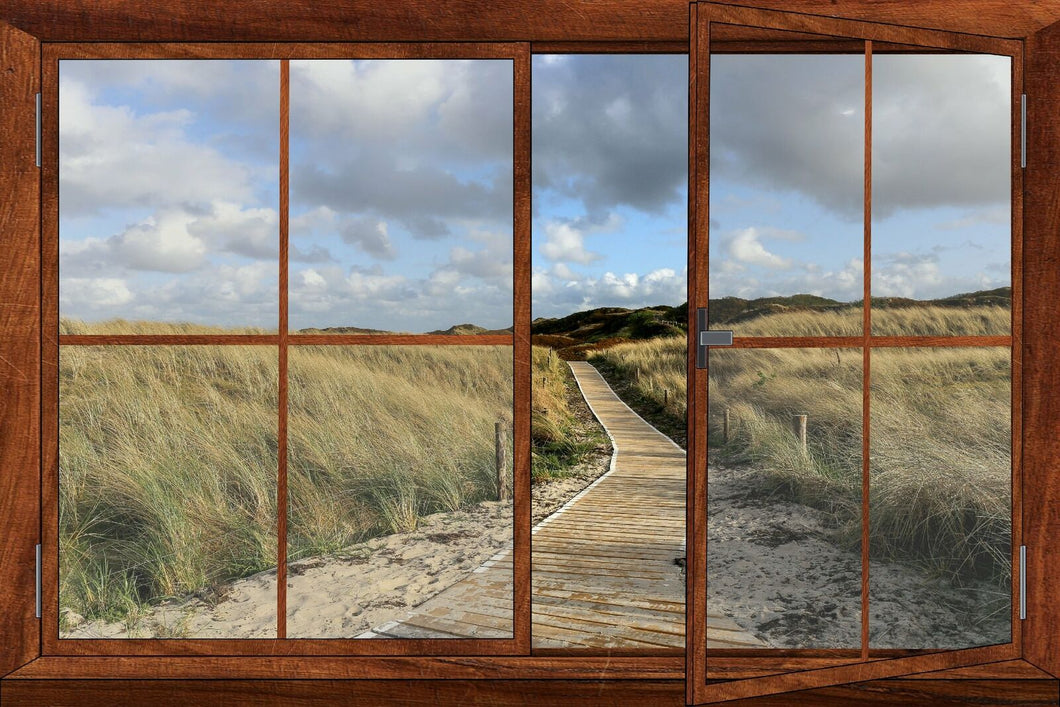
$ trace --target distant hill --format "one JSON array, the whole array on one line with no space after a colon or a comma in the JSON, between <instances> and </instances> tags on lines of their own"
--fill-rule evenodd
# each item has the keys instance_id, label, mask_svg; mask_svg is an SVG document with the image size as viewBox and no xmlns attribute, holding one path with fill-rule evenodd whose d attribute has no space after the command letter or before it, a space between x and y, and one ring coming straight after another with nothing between
<instances>
[{"instance_id":1,"label":"distant hill","mask_svg":"<svg viewBox=\"0 0 1060 707\"><path fill-rule=\"evenodd\" d=\"M535 345L548 346L558 350L563 358L583 358L586 350L603 348L627 341L679 335L687 333L687 303L674 307L662 305L636 309L608 307L578 312L559 318L537 318L531 324L532 341ZM749 300L735 297L725 297L709 301L711 326L720 327L782 312L838 310L861 306L861 301L844 302L808 294L799 294L788 297L768 297ZM997 289L959 294L935 300L918 300L890 297L872 299L873 308L947 307L964 308L983 306L1011 306L1011 287Z\"/></svg>"},{"instance_id":2,"label":"distant hill","mask_svg":"<svg viewBox=\"0 0 1060 707\"><path fill-rule=\"evenodd\" d=\"M312 328L299 329L296 333L305 334L343 334L376 335L406 334L409 332L402 332L346 326L340 327ZM492 330L471 324L458 324L444 330L436 330L425 333L429 335L469 335L492 334L512 334L513 328Z\"/></svg>"},{"instance_id":3,"label":"distant hill","mask_svg":"<svg viewBox=\"0 0 1060 707\"><path fill-rule=\"evenodd\" d=\"M300 334L342 334L373 335L383 335L396 333L391 331L347 326L339 327L313 328L305 328L296 331Z\"/></svg>"},{"instance_id":4,"label":"distant hill","mask_svg":"<svg viewBox=\"0 0 1060 707\"><path fill-rule=\"evenodd\" d=\"M436 330L427 333L433 335L491 335L510 334L513 332L513 328L491 330L472 324L467 323L455 325L445 330Z\"/></svg>"}]
</instances>

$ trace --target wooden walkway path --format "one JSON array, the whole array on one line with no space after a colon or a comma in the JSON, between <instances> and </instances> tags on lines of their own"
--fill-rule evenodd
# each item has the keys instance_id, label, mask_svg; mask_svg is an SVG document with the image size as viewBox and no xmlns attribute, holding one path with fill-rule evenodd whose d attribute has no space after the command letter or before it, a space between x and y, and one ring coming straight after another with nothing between
<instances>
[{"instance_id":1,"label":"wooden walkway path","mask_svg":"<svg viewBox=\"0 0 1060 707\"><path fill-rule=\"evenodd\" d=\"M534 528L532 546L533 588L533 647L538 648L600 648L653 650L683 648L685 624L685 581L675 559L685 556L685 452L624 405L594 368L586 362L571 362L571 368L587 402L610 436L615 450L609 471ZM461 581L412 610L407 617L373 629L361 637L426 638L447 637L510 638L512 629L512 550L506 549ZM708 616L708 646L717 648L764 647L763 643L723 615Z\"/></svg>"}]
</instances>

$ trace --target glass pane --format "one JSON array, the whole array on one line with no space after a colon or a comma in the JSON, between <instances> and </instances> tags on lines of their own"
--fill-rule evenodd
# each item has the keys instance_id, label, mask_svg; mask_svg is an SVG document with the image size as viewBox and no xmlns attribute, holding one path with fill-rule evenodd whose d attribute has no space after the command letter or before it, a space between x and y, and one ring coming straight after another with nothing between
<instances>
[{"instance_id":1,"label":"glass pane","mask_svg":"<svg viewBox=\"0 0 1060 707\"><path fill-rule=\"evenodd\" d=\"M670 650L684 646L685 453L686 408L687 246L687 56L677 55L538 55L533 58L533 234L532 339L534 346L532 441L533 558L533 645L537 648Z\"/></svg>"},{"instance_id":2,"label":"glass pane","mask_svg":"<svg viewBox=\"0 0 1060 707\"><path fill-rule=\"evenodd\" d=\"M86 347L66 346L60 348L59 393L59 577L60 637L69 638L275 638L276 632L277 351L271 347L143 346Z\"/></svg>"},{"instance_id":3,"label":"glass pane","mask_svg":"<svg viewBox=\"0 0 1060 707\"><path fill-rule=\"evenodd\" d=\"M278 314L278 207L279 95L278 62L234 60L62 60L59 68L59 303L62 333L87 334L200 333L218 331L245 333L275 331Z\"/></svg>"},{"instance_id":4,"label":"glass pane","mask_svg":"<svg viewBox=\"0 0 1060 707\"><path fill-rule=\"evenodd\" d=\"M862 355L859 349L711 349L709 360L709 438L707 560L707 649L755 648L858 648L861 641L861 581Z\"/></svg>"},{"instance_id":5,"label":"glass pane","mask_svg":"<svg viewBox=\"0 0 1060 707\"><path fill-rule=\"evenodd\" d=\"M872 277L873 335L1006 335L1011 332L1011 90L1009 57L974 55L882 55L873 57L873 126Z\"/></svg>"},{"instance_id":6,"label":"glass pane","mask_svg":"<svg viewBox=\"0 0 1060 707\"><path fill-rule=\"evenodd\" d=\"M291 62L291 116L290 329L322 333L422 332L460 334L507 330L513 325L513 69L511 60L393 60L361 61L320 60Z\"/></svg>"},{"instance_id":7,"label":"glass pane","mask_svg":"<svg viewBox=\"0 0 1060 707\"><path fill-rule=\"evenodd\" d=\"M289 354L289 483L287 635L294 638L511 638L513 628L512 531L512 448L513 370L511 346L326 346L293 348Z\"/></svg>"},{"instance_id":8,"label":"glass pane","mask_svg":"<svg viewBox=\"0 0 1060 707\"><path fill-rule=\"evenodd\" d=\"M710 288L709 321L711 328L733 330L736 336L857 336L862 334L863 264L864 56L855 53L847 55L731 54L710 56Z\"/></svg>"},{"instance_id":9,"label":"glass pane","mask_svg":"<svg viewBox=\"0 0 1060 707\"><path fill-rule=\"evenodd\" d=\"M1011 628L1011 361L1008 347L873 349L870 426L871 486L870 648L955 649L1008 642Z\"/></svg>"}]
</instances>

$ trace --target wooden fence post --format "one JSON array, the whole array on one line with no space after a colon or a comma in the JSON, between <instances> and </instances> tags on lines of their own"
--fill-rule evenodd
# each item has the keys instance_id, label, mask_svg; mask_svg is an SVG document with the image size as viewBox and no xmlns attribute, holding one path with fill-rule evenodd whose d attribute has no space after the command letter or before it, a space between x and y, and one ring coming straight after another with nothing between
<instances>
[{"instance_id":1,"label":"wooden fence post","mask_svg":"<svg viewBox=\"0 0 1060 707\"><path fill-rule=\"evenodd\" d=\"M730 418L729 409L724 407L723 422L723 443L728 444L730 440Z\"/></svg>"},{"instance_id":2,"label":"wooden fence post","mask_svg":"<svg viewBox=\"0 0 1060 707\"><path fill-rule=\"evenodd\" d=\"M664 389L664 407L668 406L669 389Z\"/></svg>"},{"instance_id":3,"label":"wooden fence post","mask_svg":"<svg viewBox=\"0 0 1060 707\"><path fill-rule=\"evenodd\" d=\"M503 502L509 500L510 496L506 472L507 462L507 451L504 436L504 423L498 420L495 424L495 453L497 473L498 500Z\"/></svg>"},{"instance_id":4,"label":"wooden fence post","mask_svg":"<svg viewBox=\"0 0 1060 707\"><path fill-rule=\"evenodd\" d=\"M800 443L801 448L804 453L807 449L807 415L796 415L793 419L793 426L794 432Z\"/></svg>"}]
</instances>

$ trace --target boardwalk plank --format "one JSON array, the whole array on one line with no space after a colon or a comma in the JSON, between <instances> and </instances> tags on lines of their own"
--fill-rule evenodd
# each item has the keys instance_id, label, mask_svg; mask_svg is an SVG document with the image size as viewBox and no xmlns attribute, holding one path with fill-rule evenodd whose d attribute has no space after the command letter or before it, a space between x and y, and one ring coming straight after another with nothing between
<instances>
[{"instance_id":1,"label":"boardwalk plank","mask_svg":"<svg viewBox=\"0 0 1060 707\"><path fill-rule=\"evenodd\" d=\"M684 578L673 560L685 556L685 453L621 402L596 370L586 362L569 363L591 409L615 441L616 454L612 468L582 496L536 525L533 537L533 645L540 648L621 648L654 651L684 647ZM512 554L509 550L456 584L410 611L407 617L375 629L366 636L419 638L492 637L511 632ZM707 640L710 647L761 647L765 645L725 615L710 614L707 623Z\"/></svg>"}]
</instances>

